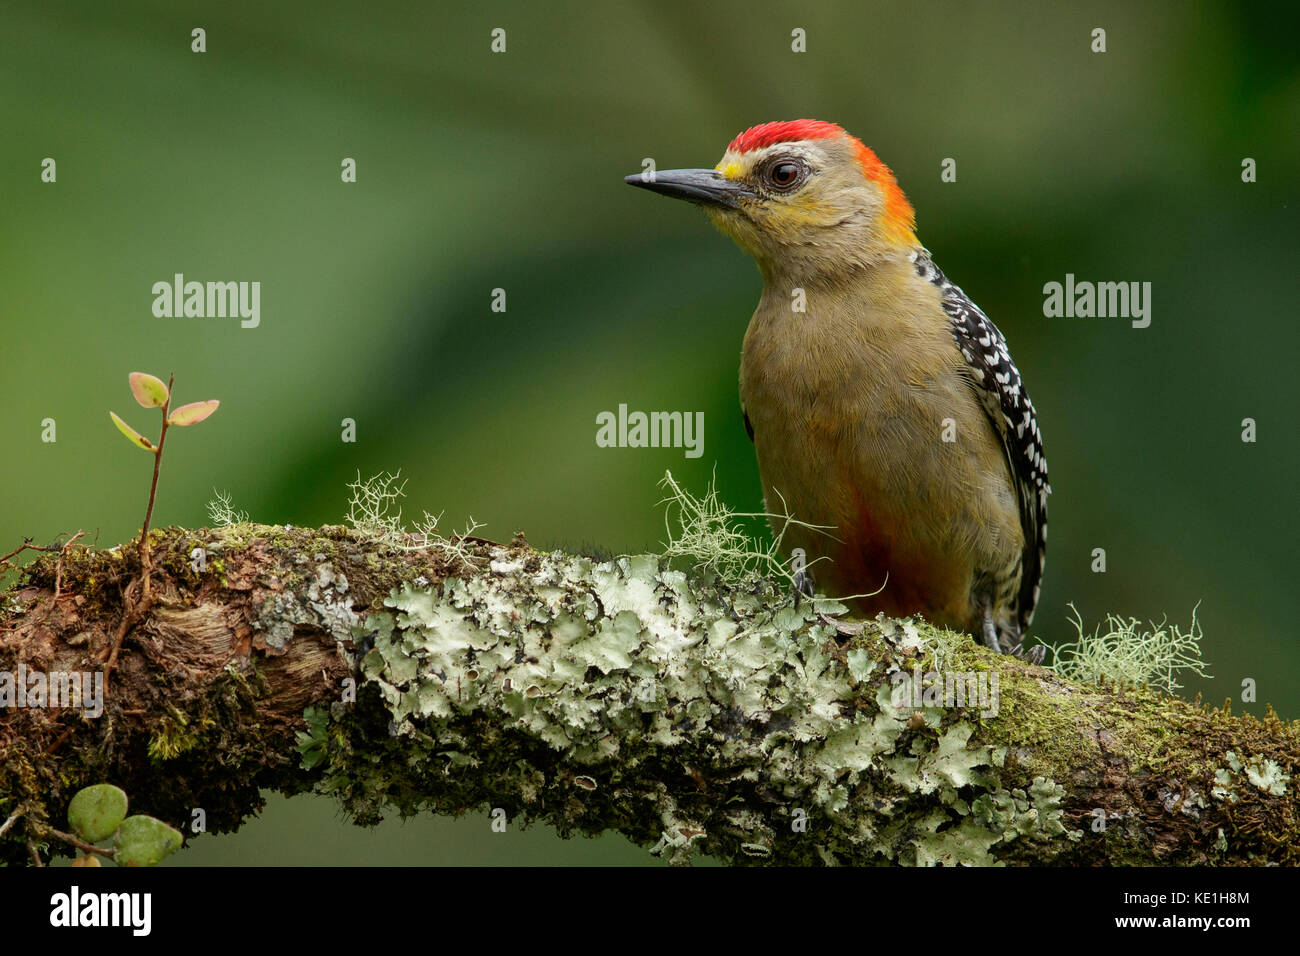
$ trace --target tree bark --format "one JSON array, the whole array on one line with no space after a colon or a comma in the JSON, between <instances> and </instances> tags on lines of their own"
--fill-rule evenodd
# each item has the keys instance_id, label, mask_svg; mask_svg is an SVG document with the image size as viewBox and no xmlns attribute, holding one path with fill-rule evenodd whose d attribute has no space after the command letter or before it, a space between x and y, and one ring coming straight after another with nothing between
<instances>
[{"instance_id":1,"label":"tree bark","mask_svg":"<svg viewBox=\"0 0 1300 956\"><path fill-rule=\"evenodd\" d=\"M781 864L1250 864L1300 861L1295 774L1300 723L1232 715L1146 689L1082 686L917 621L845 622L832 601L796 601L771 581L736 590L648 555L607 561L479 541L407 551L336 527L304 529L244 524L218 529L153 531L154 606L127 634L97 717L46 706L0 706L0 855L10 864L30 859L29 842L66 852L46 831L63 827L68 800L81 786L111 781L129 792L133 812L149 813L189 833L200 809L208 831L231 831L261 806L260 791L331 793L357 823L371 824L387 813L490 811L513 824L545 821L564 835L614 830L678 863L701 851L730 862ZM141 571L135 547L42 554L0 598L0 674L100 673ZM951 699L957 688L992 692L983 702ZM933 673L951 694L936 696Z\"/></svg>"}]
</instances>

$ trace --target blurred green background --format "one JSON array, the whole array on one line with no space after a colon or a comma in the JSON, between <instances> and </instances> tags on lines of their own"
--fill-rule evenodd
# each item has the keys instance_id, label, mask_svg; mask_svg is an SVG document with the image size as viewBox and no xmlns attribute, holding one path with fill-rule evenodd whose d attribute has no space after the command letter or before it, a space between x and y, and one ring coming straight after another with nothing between
<instances>
[{"instance_id":1,"label":"blurred green background","mask_svg":"<svg viewBox=\"0 0 1300 956\"><path fill-rule=\"evenodd\" d=\"M918 232L941 266L1002 327L1040 414L1052 479L1050 555L1035 631L1049 642L1068 639L1067 602L1075 602L1089 628L1107 611L1186 624L1197 601L1213 680L1191 680L1185 692L1238 699L1243 678L1258 680L1260 703L1233 709L1300 718L1300 648L1296 633L1296 276L1300 95L1293 21L1262 5L1121 2L1071 10L1035 3L534 3L454 4L47 2L5 2L0 33L0 333L3 490L0 547L86 528L106 547L138 531L151 465L110 427L110 407L147 432L156 427L126 390L128 371L175 372L177 401L220 398L219 414L169 445L155 522L202 526L214 486L259 521L308 525L339 522L354 475L402 469L409 513L443 511L454 528L472 514L498 540L522 528L539 547L599 544L619 552L657 548L664 537L657 482L666 469L700 492L715 468L721 496L737 510L759 510L761 491L735 394L740 341L761 286L756 267L695 210L623 185L648 156L661 168L713 165L734 133L763 120L815 117L843 123L890 163L918 211ZM647 855L618 836L564 842L543 828L492 835L486 816L350 828L326 799L277 799L238 835L199 838L175 863L645 863ZM594 417L624 401L632 408L705 412L704 457L688 461L678 449L597 449ZM180 271L189 279L261 281L261 327L243 330L235 319L155 319L151 285ZM1042 317L1043 284L1076 278L1152 282L1152 323ZM57 159L57 184L40 182L42 158ZM342 158L356 158L358 182L340 183ZM190 52L192 27L207 30L207 53ZM1258 161L1258 183L1241 182L1242 158ZM1090 52L1092 28L1107 30L1107 53ZM356 444L340 441L342 418L357 420ZM957 182L940 182L943 158L957 159ZM807 53L790 52L793 28L807 31ZM1258 443L1241 442L1245 417L1258 421ZM507 312L490 311L492 289L507 290ZM1107 549L1107 573L1089 570L1096 547ZM57 420L57 443L40 441L44 418ZM489 51L495 27L506 29L507 52Z\"/></svg>"}]
</instances>

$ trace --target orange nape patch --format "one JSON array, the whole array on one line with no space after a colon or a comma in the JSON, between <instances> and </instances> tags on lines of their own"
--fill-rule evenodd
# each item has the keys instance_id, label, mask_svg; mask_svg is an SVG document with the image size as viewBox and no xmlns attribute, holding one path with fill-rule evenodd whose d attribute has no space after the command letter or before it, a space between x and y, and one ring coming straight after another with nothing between
<instances>
[{"instance_id":1,"label":"orange nape patch","mask_svg":"<svg viewBox=\"0 0 1300 956\"><path fill-rule=\"evenodd\" d=\"M885 227L892 238L901 243L914 243L915 214L913 208L898 184L893 172L870 148L836 124L820 120L800 119L801 120L771 122L754 126L735 137L727 149L742 154L781 143L843 137L852 143L856 158L866 178L880 186L885 200L883 218Z\"/></svg>"},{"instance_id":2,"label":"orange nape patch","mask_svg":"<svg viewBox=\"0 0 1300 956\"><path fill-rule=\"evenodd\" d=\"M855 137L849 136L854 146L857 159L867 178L879 184L885 197L884 220L893 237L901 241L908 240L914 242L915 212L898 183L891 169L868 147Z\"/></svg>"}]
</instances>

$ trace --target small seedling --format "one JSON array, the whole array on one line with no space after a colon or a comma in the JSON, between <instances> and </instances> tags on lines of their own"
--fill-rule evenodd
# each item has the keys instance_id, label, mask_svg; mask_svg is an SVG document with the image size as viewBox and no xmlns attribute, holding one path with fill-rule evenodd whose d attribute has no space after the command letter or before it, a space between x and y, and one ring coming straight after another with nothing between
<instances>
[{"instance_id":1,"label":"small seedling","mask_svg":"<svg viewBox=\"0 0 1300 956\"><path fill-rule=\"evenodd\" d=\"M132 372L129 377L130 387L137 402L144 408L156 407L161 409L162 419L161 431L156 445L133 429L111 410L110 417L118 429L135 445L154 454L153 477L139 547L143 578L142 595L147 602L150 592L150 556L148 534L155 499L164 444L169 426L187 426L199 423L211 415L219 405L219 400L209 400L191 403L170 410L173 375L165 385L158 377L140 372Z\"/></svg>"}]
</instances>

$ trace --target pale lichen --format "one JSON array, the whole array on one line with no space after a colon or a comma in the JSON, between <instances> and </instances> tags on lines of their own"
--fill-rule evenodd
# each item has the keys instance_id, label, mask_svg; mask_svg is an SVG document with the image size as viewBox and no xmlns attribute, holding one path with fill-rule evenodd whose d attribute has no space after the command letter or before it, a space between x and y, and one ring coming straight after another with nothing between
<instances>
[{"instance_id":1,"label":"pale lichen","mask_svg":"<svg viewBox=\"0 0 1300 956\"><path fill-rule=\"evenodd\" d=\"M284 651L297 628L310 627L328 633L338 642L350 641L354 630L362 618L353 610L349 584L346 574L317 554L315 563L299 553L296 563L301 566L307 586L297 589L274 589L265 599L254 617L254 622L261 634L263 643L274 653Z\"/></svg>"},{"instance_id":2,"label":"pale lichen","mask_svg":"<svg viewBox=\"0 0 1300 956\"><path fill-rule=\"evenodd\" d=\"M1077 640L1054 647L1052 669L1065 679L1094 684L1104 679L1123 685L1135 686L1146 685L1172 693L1182 689L1177 677L1184 672L1208 678L1201 655L1200 642L1203 635L1193 607L1190 627L1185 631L1164 619L1144 625L1136 618L1126 619L1114 614L1107 615L1104 627L1100 624L1091 635L1084 632L1082 618L1077 609L1070 605L1075 615L1071 623L1077 631Z\"/></svg>"},{"instance_id":3,"label":"pale lichen","mask_svg":"<svg viewBox=\"0 0 1300 956\"><path fill-rule=\"evenodd\" d=\"M693 567L718 576L721 581L734 587L745 587L760 578L782 579L792 586L799 586L795 570L786 557L782 544L786 531L792 526L829 534L830 528L805 523L785 514L735 512L722 502L716 490L716 480L711 480L703 496L698 496L682 488L668 471L660 483L667 496L659 503L665 507L665 529L664 556L670 559L685 559ZM743 522L748 519L766 519L774 530L774 538L764 541L746 531Z\"/></svg>"},{"instance_id":4,"label":"pale lichen","mask_svg":"<svg viewBox=\"0 0 1300 956\"><path fill-rule=\"evenodd\" d=\"M1022 788L1006 789L973 712L934 709L916 726L912 708L895 703L888 675L948 640L911 622L876 622L871 633L894 663L880 667L881 653L840 647L831 617L845 608L824 598L795 604L761 583L746 591L705 584L647 554L603 563L556 553L521 555L500 548L483 574L424 587L402 584L353 632L356 640L371 647L360 662L361 675L376 686L391 719L390 733L427 748L448 775L488 759L466 731L478 718L545 745L553 756L535 771L564 774L586 801L625 800L630 776L648 774L637 791L649 795L659 831L654 850L683 860L697 847L720 848L719 838L744 857L908 863L995 863L999 845L1062 834L1060 785L1040 777ZM728 781L762 798L722 807L672 797L652 776L675 766L675 773ZM326 789L356 792L355 782L328 778L350 772L344 765L327 771ZM535 803L543 787L518 792L523 804ZM789 823L797 807L801 827Z\"/></svg>"},{"instance_id":5,"label":"pale lichen","mask_svg":"<svg viewBox=\"0 0 1300 956\"><path fill-rule=\"evenodd\" d=\"M214 497L207 502L207 509L213 528L219 528L249 522L249 514L245 511L234 509L230 493L213 488Z\"/></svg>"},{"instance_id":6,"label":"pale lichen","mask_svg":"<svg viewBox=\"0 0 1300 956\"><path fill-rule=\"evenodd\" d=\"M1215 785L1211 794L1222 801L1235 802L1240 798L1238 788L1244 776L1246 782L1264 793L1279 797L1286 794L1291 777L1284 767L1274 760L1257 755L1252 755L1244 760L1235 752L1230 750L1223 754L1228 766L1216 769L1214 776Z\"/></svg>"}]
</instances>

